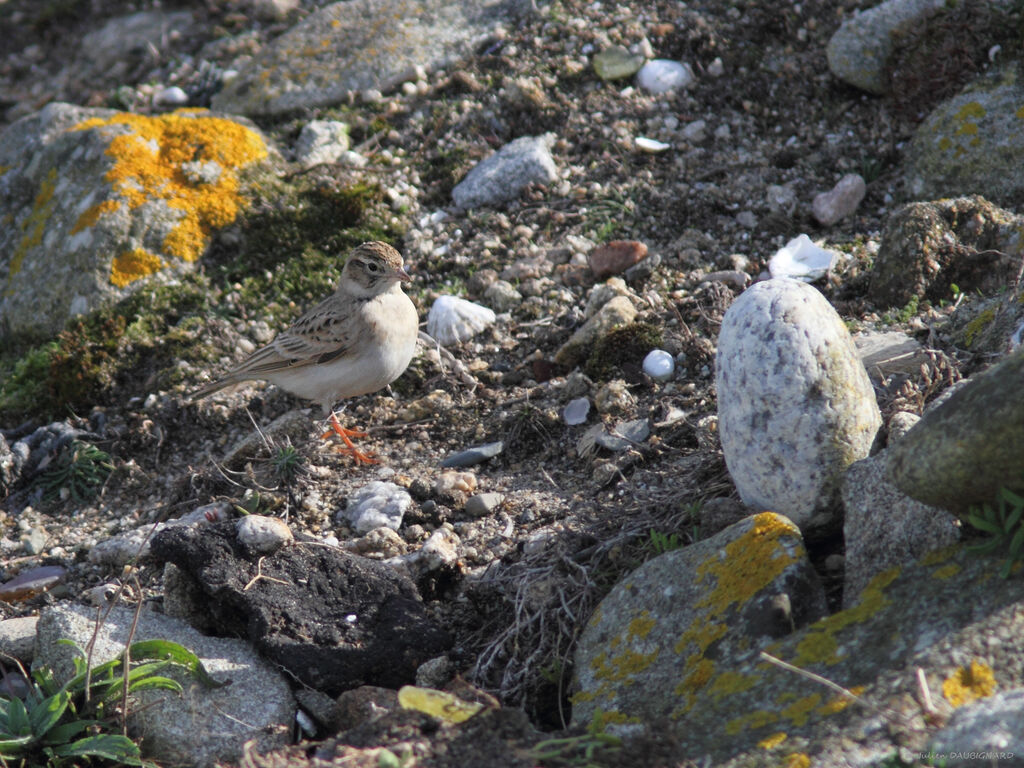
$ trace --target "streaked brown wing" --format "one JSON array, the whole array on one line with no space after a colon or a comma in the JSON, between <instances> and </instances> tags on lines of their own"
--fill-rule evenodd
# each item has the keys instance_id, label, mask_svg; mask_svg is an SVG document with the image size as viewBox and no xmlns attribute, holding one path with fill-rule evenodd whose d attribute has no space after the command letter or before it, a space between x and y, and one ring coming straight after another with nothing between
<instances>
[{"instance_id":1,"label":"streaked brown wing","mask_svg":"<svg viewBox=\"0 0 1024 768\"><path fill-rule=\"evenodd\" d=\"M289 328L282 332L268 345L258 350L238 367L235 373L243 375L261 375L336 359L349 354L360 331L357 312L362 302L351 300L340 302L331 297L315 307L301 317Z\"/></svg>"}]
</instances>

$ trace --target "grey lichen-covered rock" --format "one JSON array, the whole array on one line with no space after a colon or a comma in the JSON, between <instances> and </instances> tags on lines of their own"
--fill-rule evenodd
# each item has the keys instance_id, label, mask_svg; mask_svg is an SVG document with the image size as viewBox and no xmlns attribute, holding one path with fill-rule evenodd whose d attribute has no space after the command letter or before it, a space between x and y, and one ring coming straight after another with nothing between
<instances>
[{"instance_id":1,"label":"grey lichen-covered rock","mask_svg":"<svg viewBox=\"0 0 1024 768\"><path fill-rule=\"evenodd\" d=\"M817 621L767 645L740 647L733 643L707 663L696 662L695 677L676 676L670 691L683 711L663 721L691 760L736 768L808 765L838 768L853 765L878 765L900 747L915 752L926 751L930 730L923 720L916 669L921 668L939 716L949 716L954 707L997 690L1020 687L1024 673L1019 660L1024 652L1024 615L1018 607L1024 596L1024 580L1012 578L1004 582L998 579L999 560L985 559L952 547L932 553L904 570L894 567L873 578L853 607ZM662 630L640 613L642 600L661 601L668 581L650 583L645 591L638 588L624 603L633 603L634 617L626 619L621 637L609 637L601 667L618 688L629 689L633 697L641 700L658 680L649 671L665 652L673 656L691 636L717 651L721 630L714 624L681 628L652 661L650 648L638 645L637 635L653 636ZM820 676L855 693L864 704L855 703L827 686L770 662L759 654L761 650L774 658ZM602 705L602 697L595 695L588 712L603 710L600 722L628 724L630 715ZM747 594L742 578L731 587L735 595Z\"/></svg>"},{"instance_id":2,"label":"grey lichen-covered rock","mask_svg":"<svg viewBox=\"0 0 1024 768\"><path fill-rule=\"evenodd\" d=\"M231 680L230 684L217 688L207 688L188 674L171 668L160 672L180 681L185 691L179 696L165 690L140 691L137 705L129 709L129 731L140 735L143 754L158 757L161 762L204 767L240 759L247 744L262 752L287 744L296 708L288 684L277 670L258 656L248 643L232 638L206 637L177 619L143 611L135 628L134 641L161 639L179 643L195 653L215 680ZM84 649L96 629L96 610L66 603L44 609L38 622L35 663L51 666L60 682L71 676L74 648L57 641L68 638ZM133 623L134 610L115 607L100 626L91 659L95 665L117 657L123 650Z\"/></svg>"},{"instance_id":3,"label":"grey lichen-covered rock","mask_svg":"<svg viewBox=\"0 0 1024 768\"><path fill-rule=\"evenodd\" d=\"M851 85L877 95L887 94L890 85L886 71L886 64L895 47L896 40L903 30L919 27L933 14L945 6L945 0L886 0L876 6L856 14L842 23L827 45L826 51L829 68L836 77Z\"/></svg>"},{"instance_id":4,"label":"grey lichen-covered rock","mask_svg":"<svg viewBox=\"0 0 1024 768\"><path fill-rule=\"evenodd\" d=\"M806 555L799 530L788 520L772 513L764 513L744 519L706 540L656 557L625 577L599 605L581 637L575 660L579 691L573 698L573 720L584 724L596 717L604 723L650 722L664 718L681 726L704 696L711 695L720 681L716 676L718 668L826 614L824 592Z\"/></svg>"},{"instance_id":5,"label":"grey lichen-covered rock","mask_svg":"<svg viewBox=\"0 0 1024 768\"><path fill-rule=\"evenodd\" d=\"M887 221L879 248L871 268L868 295L871 301L881 306L902 307L915 298L926 298L935 303L953 298L953 284L966 293L1000 291L1016 278L1024 228L1024 217L1003 209L978 196L970 196L926 202L910 203L898 209Z\"/></svg>"},{"instance_id":6,"label":"grey lichen-covered rock","mask_svg":"<svg viewBox=\"0 0 1024 768\"><path fill-rule=\"evenodd\" d=\"M925 503L945 508L963 517L972 504L994 503L1001 486L1024 491L1024 399L1021 394L1024 383L1024 347L992 368L971 378L942 403L926 413L920 422L889 450L888 477L904 493Z\"/></svg>"},{"instance_id":7,"label":"grey lichen-covered rock","mask_svg":"<svg viewBox=\"0 0 1024 768\"><path fill-rule=\"evenodd\" d=\"M474 167L452 191L453 201L458 207L468 209L484 205L495 205L516 199L524 188L531 183L550 183L558 178L557 170L550 152L554 139L553 133L537 137L525 136L512 141Z\"/></svg>"},{"instance_id":8,"label":"grey lichen-covered rock","mask_svg":"<svg viewBox=\"0 0 1024 768\"><path fill-rule=\"evenodd\" d=\"M342 103L351 93L373 89L384 92L413 77L416 68L438 69L467 53L506 18L504 0L353 0L331 4L314 12L251 59L239 65L240 75L213 99L213 108L239 114L270 114Z\"/></svg>"},{"instance_id":9,"label":"grey lichen-covered rock","mask_svg":"<svg viewBox=\"0 0 1024 768\"><path fill-rule=\"evenodd\" d=\"M867 456L881 421L872 386L851 338L839 315L815 288L794 279L772 279L749 287L727 310L720 331L716 361L716 377L720 438L728 470L744 502L749 506L777 511L801 526L817 513L830 511L834 507L844 470L853 462Z\"/></svg>"},{"instance_id":10,"label":"grey lichen-covered rock","mask_svg":"<svg viewBox=\"0 0 1024 768\"><path fill-rule=\"evenodd\" d=\"M192 268L205 249L211 231L231 222L243 206L238 171L269 156L267 147L257 130L233 120L196 111L149 116L54 103L8 127L0 136L0 220L9 223L0 229L0 324L15 333L50 333L60 329L69 317L87 311L103 301L120 297L153 275L170 275Z\"/></svg>"},{"instance_id":11,"label":"grey lichen-covered rock","mask_svg":"<svg viewBox=\"0 0 1024 768\"><path fill-rule=\"evenodd\" d=\"M859 598L862 591L875 576L891 567L908 565L929 552L958 542L960 529L954 516L944 510L923 504L905 495L885 479L886 458L884 453L853 463L847 470L843 486L845 561L844 586L844 606L851 607Z\"/></svg>"},{"instance_id":12,"label":"grey lichen-covered rock","mask_svg":"<svg viewBox=\"0 0 1024 768\"><path fill-rule=\"evenodd\" d=\"M313 120L304 125L295 146L295 161L307 168L319 164L336 162L350 148L349 125L339 121Z\"/></svg>"},{"instance_id":13,"label":"grey lichen-covered rock","mask_svg":"<svg viewBox=\"0 0 1024 768\"><path fill-rule=\"evenodd\" d=\"M1024 766L1024 687L1006 691L1000 691L989 697L984 697L958 708L947 723L934 735L926 751L934 762L957 768L977 764L981 756L987 756L990 761L1000 766Z\"/></svg>"},{"instance_id":14,"label":"grey lichen-covered rock","mask_svg":"<svg viewBox=\"0 0 1024 768\"><path fill-rule=\"evenodd\" d=\"M637 310L627 296L618 295L605 303L600 310L584 323L556 353L555 361L570 368L583 361L597 340L613 328L631 323L637 315Z\"/></svg>"},{"instance_id":15,"label":"grey lichen-covered rock","mask_svg":"<svg viewBox=\"0 0 1024 768\"><path fill-rule=\"evenodd\" d=\"M978 193L1001 205L1015 207L1024 202L1024 175L1017 171L1024 163L1024 133L1021 129L1020 105L1024 102L1024 91L1015 67L1011 66L976 81L962 92L939 105L918 128L907 150L905 181L906 194L912 199L933 199Z\"/></svg>"}]
</instances>

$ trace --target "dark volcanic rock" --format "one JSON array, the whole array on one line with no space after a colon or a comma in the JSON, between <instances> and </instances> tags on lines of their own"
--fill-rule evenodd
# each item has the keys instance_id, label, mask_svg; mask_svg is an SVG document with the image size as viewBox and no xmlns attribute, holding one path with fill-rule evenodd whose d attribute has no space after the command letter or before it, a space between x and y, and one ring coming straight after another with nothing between
<instances>
[{"instance_id":1,"label":"dark volcanic rock","mask_svg":"<svg viewBox=\"0 0 1024 768\"><path fill-rule=\"evenodd\" d=\"M368 683L392 688L414 682L416 666L450 646L449 636L429 619L413 583L384 565L319 544L296 544L264 558L249 554L237 540L234 521L199 528L183 527L162 531L153 539L152 552L156 557L173 563L194 579L208 599L203 605L205 622L222 634L247 637L260 651L308 685L332 694Z\"/></svg>"}]
</instances>

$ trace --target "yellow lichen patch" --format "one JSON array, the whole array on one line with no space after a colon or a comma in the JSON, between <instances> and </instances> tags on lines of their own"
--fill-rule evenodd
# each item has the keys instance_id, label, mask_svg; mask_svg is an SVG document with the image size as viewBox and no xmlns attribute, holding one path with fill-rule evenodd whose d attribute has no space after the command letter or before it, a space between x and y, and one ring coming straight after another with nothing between
<instances>
[{"instance_id":1,"label":"yellow lichen patch","mask_svg":"<svg viewBox=\"0 0 1024 768\"><path fill-rule=\"evenodd\" d=\"M123 288L134 281L153 274L164 266L163 261L157 256L143 249L139 248L119 254L114 258L111 265L110 282L118 288Z\"/></svg>"},{"instance_id":2,"label":"yellow lichen patch","mask_svg":"<svg viewBox=\"0 0 1024 768\"><path fill-rule=\"evenodd\" d=\"M639 616L631 621L628 627L628 632L629 636L637 638L644 638L651 632L656 623L647 610L643 610Z\"/></svg>"},{"instance_id":3,"label":"yellow lichen patch","mask_svg":"<svg viewBox=\"0 0 1024 768\"><path fill-rule=\"evenodd\" d=\"M940 565L947 562L959 549L959 545L953 544L933 550L921 557L918 562L924 566Z\"/></svg>"},{"instance_id":4,"label":"yellow lichen patch","mask_svg":"<svg viewBox=\"0 0 1024 768\"><path fill-rule=\"evenodd\" d=\"M726 724L725 730L728 735L736 735L747 729L753 729L765 727L773 724L777 722L780 716L777 713L766 710L760 710L735 718Z\"/></svg>"},{"instance_id":5,"label":"yellow lichen patch","mask_svg":"<svg viewBox=\"0 0 1024 768\"><path fill-rule=\"evenodd\" d=\"M11 286L11 279L20 272L25 257L29 250L41 244L46 225L52 214L55 204L53 198L57 180L57 169L51 169L42 183L34 201L32 209L28 216L21 222L20 227L24 233L11 258L8 269L8 280L4 295L13 295L14 290Z\"/></svg>"},{"instance_id":6,"label":"yellow lichen patch","mask_svg":"<svg viewBox=\"0 0 1024 768\"><path fill-rule=\"evenodd\" d=\"M189 262L196 260L201 254L211 230L232 222L238 214L242 202L236 170L267 156L267 150L261 138L253 131L235 122L190 111L154 116L120 113L108 118L94 118L78 124L73 130L117 128L117 132L110 140L105 153L115 161L104 177L112 184L116 197L131 209L157 199L181 212L181 217L161 244L168 254ZM203 164L216 164L214 172L203 174ZM101 215L91 209L82 217ZM80 219L76 227L89 225Z\"/></svg>"},{"instance_id":7,"label":"yellow lichen patch","mask_svg":"<svg viewBox=\"0 0 1024 768\"><path fill-rule=\"evenodd\" d=\"M784 517L768 512L756 515L748 531L727 545L721 558L710 557L698 567L698 576L702 581L712 576L715 580L715 586L697 606L710 609L712 615L719 616L732 604L743 604L774 581L797 558L785 550L780 540L786 538L796 541L800 531Z\"/></svg>"},{"instance_id":8,"label":"yellow lichen patch","mask_svg":"<svg viewBox=\"0 0 1024 768\"><path fill-rule=\"evenodd\" d=\"M955 113L954 118L960 120L974 120L982 118L986 115L986 111L982 105L977 101L973 101L966 104Z\"/></svg>"},{"instance_id":9,"label":"yellow lichen patch","mask_svg":"<svg viewBox=\"0 0 1024 768\"><path fill-rule=\"evenodd\" d=\"M956 563L951 563L938 569L931 575L935 578L941 580L947 580L953 577L963 569Z\"/></svg>"},{"instance_id":10,"label":"yellow lichen patch","mask_svg":"<svg viewBox=\"0 0 1024 768\"><path fill-rule=\"evenodd\" d=\"M964 333L964 338L968 347L973 346L975 340L978 336L994 319L996 315L996 307L989 307L980 313L965 326Z\"/></svg>"},{"instance_id":11,"label":"yellow lichen patch","mask_svg":"<svg viewBox=\"0 0 1024 768\"><path fill-rule=\"evenodd\" d=\"M595 671L595 678L612 681L624 681L647 668L654 662L658 655L658 649L646 654L637 652L630 649L625 649L609 657L604 653L599 654L592 660L590 665Z\"/></svg>"},{"instance_id":12,"label":"yellow lichen patch","mask_svg":"<svg viewBox=\"0 0 1024 768\"><path fill-rule=\"evenodd\" d=\"M726 670L719 674L710 685L708 689L708 693L716 698L720 698L725 695L743 692L752 688L759 682L759 678L754 676L741 674L730 670Z\"/></svg>"},{"instance_id":13,"label":"yellow lichen patch","mask_svg":"<svg viewBox=\"0 0 1024 768\"><path fill-rule=\"evenodd\" d=\"M0 177L1 177L9 171L12 166L2 165L0 165Z\"/></svg>"},{"instance_id":14,"label":"yellow lichen patch","mask_svg":"<svg viewBox=\"0 0 1024 768\"><path fill-rule=\"evenodd\" d=\"M969 666L959 668L949 677L942 684L943 695L955 709L977 699L988 697L995 692L995 681L993 671L988 665L973 660Z\"/></svg>"},{"instance_id":15,"label":"yellow lichen patch","mask_svg":"<svg viewBox=\"0 0 1024 768\"><path fill-rule=\"evenodd\" d=\"M824 704L819 710L820 714L827 715L835 714L844 710L855 701L851 697L840 694L837 695ZM862 685L849 689L854 696L860 696L867 687Z\"/></svg>"},{"instance_id":16,"label":"yellow lichen patch","mask_svg":"<svg viewBox=\"0 0 1024 768\"><path fill-rule=\"evenodd\" d=\"M109 199L92 206L82 213L71 230L71 235L76 234L82 230L94 226L101 216L107 213L117 210L120 206L119 202L113 199Z\"/></svg>"},{"instance_id":17,"label":"yellow lichen patch","mask_svg":"<svg viewBox=\"0 0 1024 768\"><path fill-rule=\"evenodd\" d=\"M792 753L785 758L782 763L782 768L809 768L811 761L809 756L804 753Z\"/></svg>"},{"instance_id":18,"label":"yellow lichen patch","mask_svg":"<svg viewBox=\"0 0 1024 768\"><path fill-rule=\"evenodd\" d=\"M821 694L815 693L799 699L781 710L781 715L792 722L795 726L801 726L806 723L811 712L818 708L821 704Z\"/></svg>"},{"instance_id":19,"label":"yellow lichen patch","mask_svg":"<svg viewBox=\"0 0 1024 768\"><path fill-rule=\"evenodd\" d=\"M778 732L758 741L757 746L766 750L771 750L783 743L789 736L784 732Z\"/></svg>"},{"instance_id":20,"label":"yellow lichen patch","mask_svg":"<svg viewBox=\"0 0 1024 768\"><path fill-rule=\"evenodd\" d=\"M680 696L689 695L706 685L712 676L715 668L714 662L701 658L692 667L692 669L685 679L676 686L675 693Z\"/></svg>"},{"instance_id":21,"label":"yellow lichen patch","mask_svg":"<svg viewBox=\"0 0 1024 768\"><path fill-rule=\"evenodd\" d=\"M592 719L592 723L601 731L609 725L616 724L638 723L642 721L638 717L630 716L616 710L604 710L598 709L595 713Z\"/></svg>"},{"instance_id":22,"label":"yellow lichen patch","mask_svg":"<svg viewBox=\"0 0 1024 768\"><path fill-rule=\"evenodd\" d=\"M841 660L836 634L848 626L861 623L870 618L890 603L883 590L900 574L899 567L893 567L875 576L862 592L858 604L851 608L820 620L807 628L805 635L797 646L797 654L790 662L800 667L818 663L834 664Z\"/></svg>"}]
</instances>

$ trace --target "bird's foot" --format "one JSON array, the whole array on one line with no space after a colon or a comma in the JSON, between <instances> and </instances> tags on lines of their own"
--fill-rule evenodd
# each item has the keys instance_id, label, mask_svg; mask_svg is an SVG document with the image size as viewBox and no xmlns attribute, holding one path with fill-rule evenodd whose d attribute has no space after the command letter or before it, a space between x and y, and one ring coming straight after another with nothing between
<instances>
[{"instance_id":1,"label":"bird's foot","mask_svg":"<svg viewBox=\"0 0 1024 768\"><path fill-rule=\"evenodd\" d=\"M350 438L362 438L367 436L366 432L348 429L342 426L333 412L328 422L330 428L322 434L321 439L327 439L334 436L340 437L345 446L336 446L336 452L351 455L356 463L374 464L379 462L372 452L359 451Z\"/></svg>"}]
</instances>

